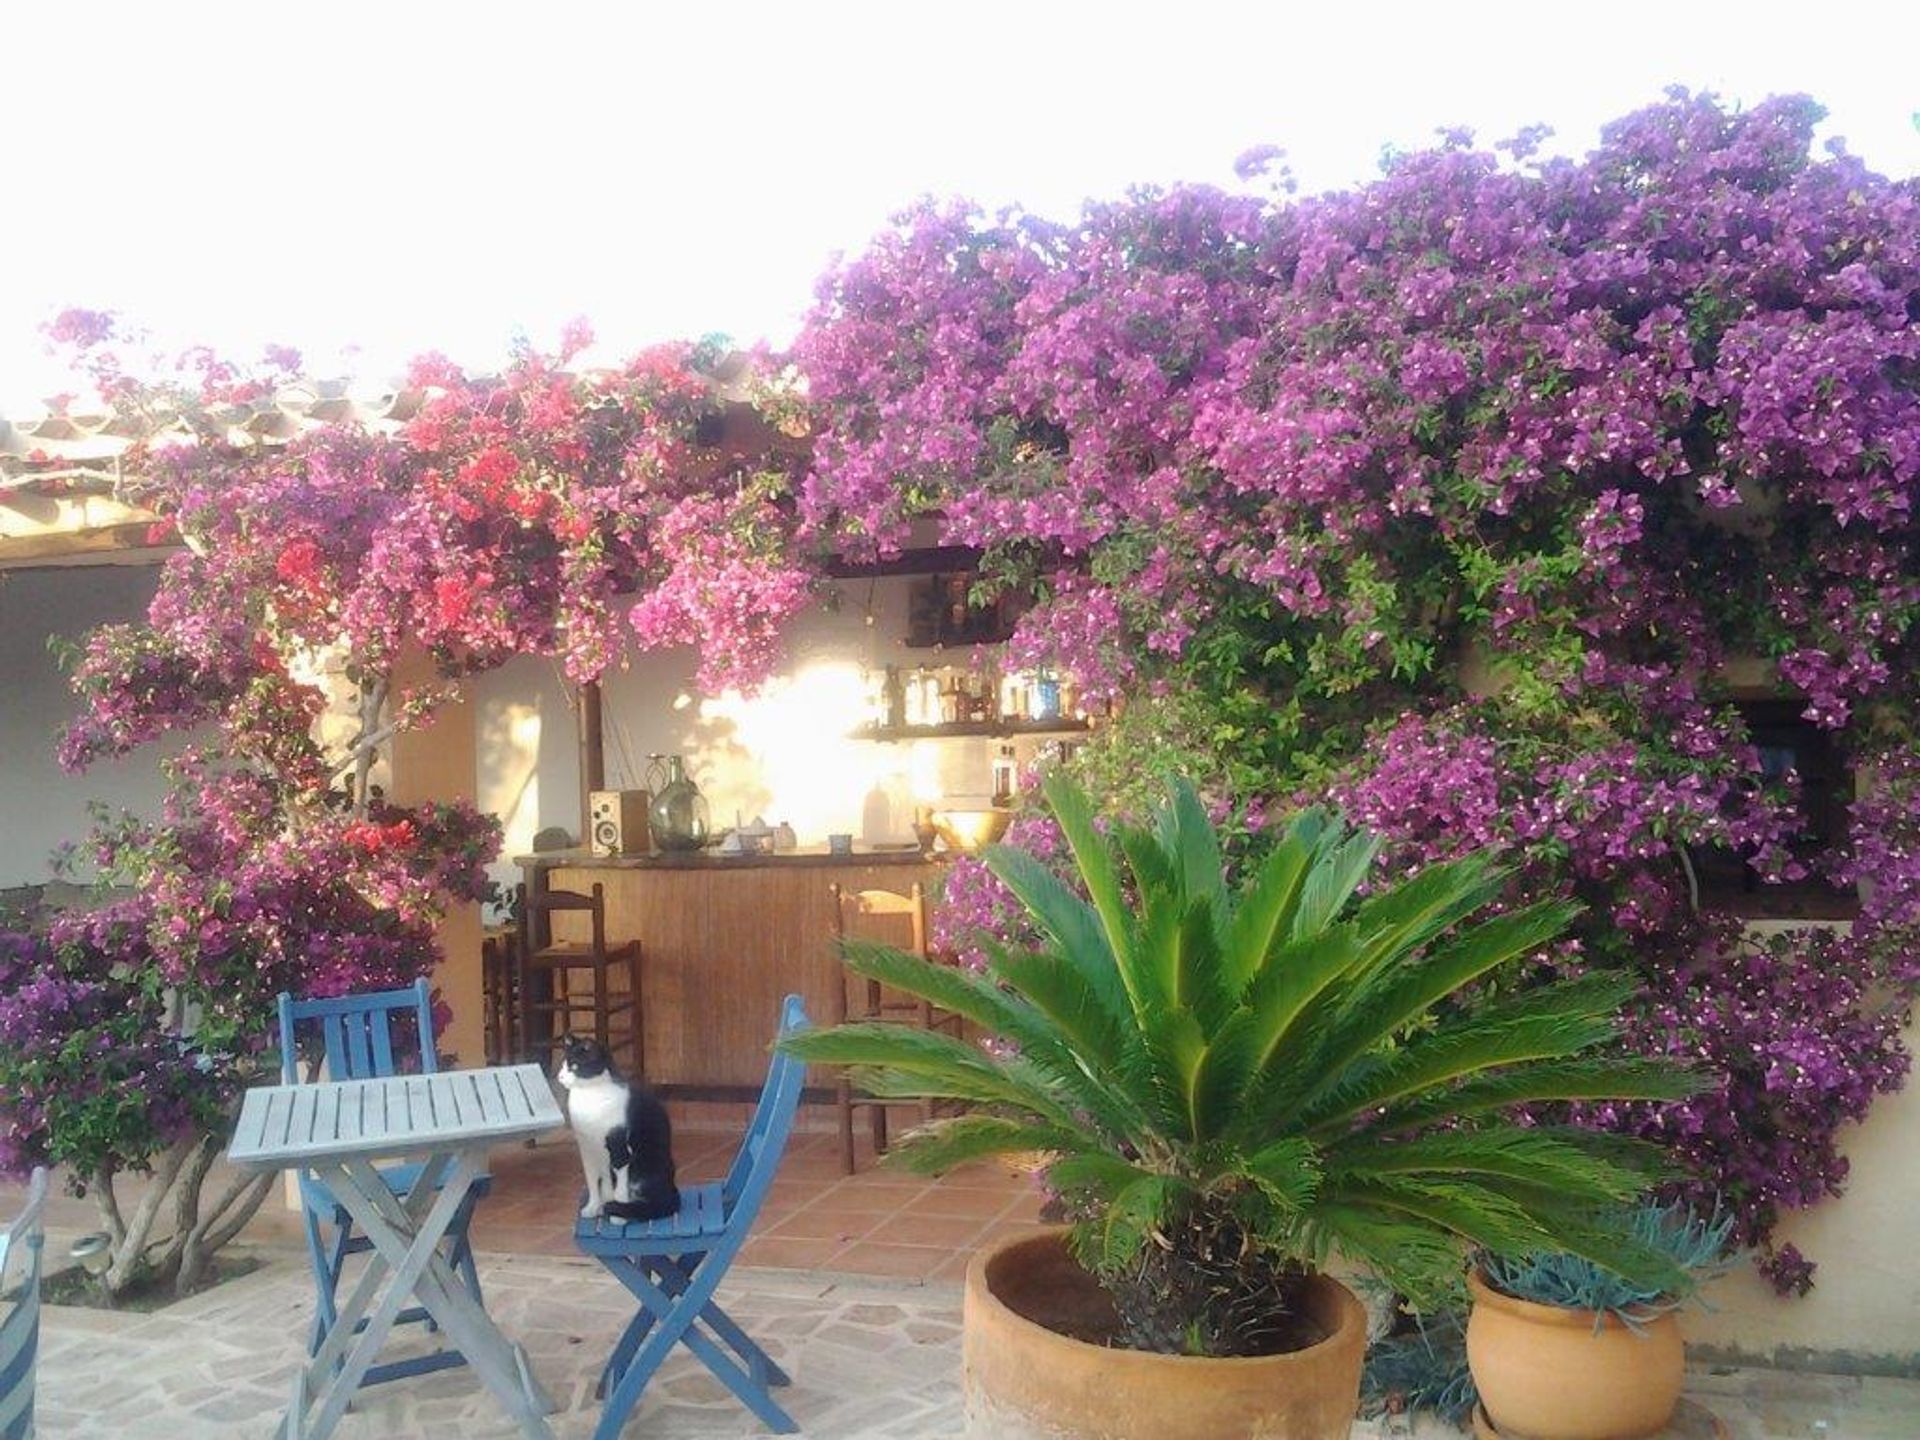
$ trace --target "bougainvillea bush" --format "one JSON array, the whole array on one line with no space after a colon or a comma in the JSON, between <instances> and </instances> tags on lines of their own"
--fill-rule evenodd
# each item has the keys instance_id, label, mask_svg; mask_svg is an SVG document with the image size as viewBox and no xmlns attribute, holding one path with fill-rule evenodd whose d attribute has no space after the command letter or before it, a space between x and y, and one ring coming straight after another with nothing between
<instances>
[{"instance_id":1,"label":"bougainvillea bush","mask_svg":"<svg viewBox=\"0 0 1920 1440\"><path fill-rule=\"evenodd\" d=\"M200 353L156 379L133 366L112 322L72 313L53 326L124 421L144 427L122 462L126 488L182 546L166 563L144 623L99 628L69 657L80 710L59 744L72 771L170 735L191 740L166 814L151 822L104 818L83 858L125 893L104 906L0 939L0 1170L54 1161L95 1197L116 1249L106 1286L115 1293L152 1274L189 1289L265 1195L266 1179L243 1180L204 1202L200 1187L225 1139L237 1093L268 1064L278 991L321 996L407 984L436 965L435 924L451 904L483 899L500 827L464 805L395 809L380 798L380 762L394 733L426 717L456 679L524 654L554 656L577 681L595 678L628 647L699 642L704 685L752 684L776 664L778 625L805 601L810 575L792 547L791 456L774 425L778 398L753 367L731 376L750 439L729 443L716 346L662 345L615 369L576 373L567 367L589 336L576 329L553 356L525 349L502 376L474 377L435 357L415 365L398 422L375 433L348 421L312 426L286 444L239 443L231 424L296 362L289 354L252 373ZM115 1182L136 1171L152 1175L137 1209L124 1214Z\"/></svg>"},{"instance_id":2,"label":"bougainvillea bush","mask_svg":"<svg viewBox=\"0 0 1920 1440\"><path fill-rule=\"evenodd\" d=\"M1075 675L1084 693L1125 692L1132 715L1079 761L1125 791L1134 739L1164 714L1173 752L1235 756L1208 769L1211 799L1257 842L1264 812L1331 798L1391 840L1381 863L1403 868L1490 844L1515 853L1527 891L1576 893L1589 919L1540 969L1615 966L1645 982L1629 1028L1642 1049L1710 1061L1722 1083L1688 1104L1587 1117L1671 1140L1701 1186L1723 1193L1778 1284L1804 1289L1809 1262L1768 1242L1779 1215L1842 1188L1841 1127L1903 1081L1920 853L1915 847L1914 625L1920 606L1914 504L1920 444L1920 192L1812 145L1818 107L1793 97L1733 113L1710 98L1680 93L1610 126L1584 159L1540 158L1536 133L1488 151L1461 134L1391 160L1372 184L1308 198L1258 174L1271 154L1247 156L1248 188L1145 190L1061 224L925 205L828 276L797 352L812 387L818 462L801 495L807 525L847 547L885 552L930 517L945 541L983 547L989 580L1036 584L1041 598L1012 644ZM1792 774L1768 773L1736 701L1747 687L1796 698L1807 721L1838 738L1863 784L1846 845L1810 852ZM1804 931L1759 940L1700 900L1699 872L1714 854L1736 856L1760 885L1823 878L1866 897L1850 936ZM955 927L1006 913L987 878L962 864L950 889Z\"/></svg>"}]
</instances>

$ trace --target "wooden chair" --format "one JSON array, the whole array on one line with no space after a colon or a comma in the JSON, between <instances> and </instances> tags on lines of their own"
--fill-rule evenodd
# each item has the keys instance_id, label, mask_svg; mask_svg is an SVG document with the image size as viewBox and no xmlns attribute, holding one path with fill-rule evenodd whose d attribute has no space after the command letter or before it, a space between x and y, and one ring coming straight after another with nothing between
<instances>
[{"instance_id":1,"label":"wooden chair","mask_svg":"<svg viewBox=\"0 0 1920 1440\"><path fill-rule=\"evenodd\" d=\"M776 1051L746 1136L722 1181L680 1186L681 1204L676 1214L651 1221L623 1221L606 1216L576 1221L575 1245L602 1264L636 1299L638 1309L608 1357L596 1393L605 1400L593 1440L617 1440L646 1386L676 1344L684 1344L764 1423L779 1433L793 1433L798 1426L769 1393L790 1379L720 1306L713 1297L760 1210L783 1155L805 1079L805 1063ZM800 998L790 994L781 1006L780 1039L809 1026Z\"/></svg>"},{"instance_id":2,"label":"wooden chair","mask_svg":"<svg viewBox=\"0 0 1920 1440\"><path fill-rule=\"evenodd\" d=\"M514 1025L519 1006L515 949L518 939L518 928L509 925L489 928L483 932L481 953L482 965L482 1002L484 1017L484 1052L487 1066L513 1063L517 1041Z\"/></svg>"},{"instance_id":3,"label":"wooden chair","mask_svg":"<svg viewBox=\"0 0 1920 1440\"><path fill-rule=\"evenodd\" d=\"M23 1210L0 1233L0 1294L13 1293L13 1302L0 1321L0 1440L29 1440L33 1434L36 1363L40 1326L39 1290L44 1239L44 1208L48 1185L48 1172L43 1166L32 1171Z\"/></svg>"},{"instance_id":4,"label":"wooden chair","mask_svg":"<svg viewBox=\"0 0 1920 1440\"><path fill-rule=\"evenodd\" d=\"M277 998L283 1084L294 1085L312 1079L321 1055L331 1080L361 1079L398 1075L411 1058L419 1074L436 1073L437 1059L429 986L422 978L406 989L301 1001L284 992ZM308 1354L317 1354L338 1316L337 1294L347 1256L372 1251L372 1242L357 1231L350 1213L320 1178L304 1170L299 1176L304 1226L318 1295ZM482 1295L468 1234L473 1202L487 1193L490 1180L483 1176L463 1201L447 1232L451 1243L449 1260L478 1302ZM370 1367L361 1384L370 1385L466 1363L459 1350L444 1349ZM422 1171L418 1163L382 1167L381 1176L395 1196L406 1197ZM300 1031L303 1024L320 1029L321 1046L305 1076L301 1069ZM417 1306L401 1311L395 1323L426 1322L435 1329L427 1310Z\"/></svg>"},{"instance_id":5,"label":"wooden chair","mask_svg":"<svg viewBox=\"0 0 1920 1440\"><path fill-rule=\"evenodd\" d=\"M883 890L844 891L838 884L829 885L836 948L848 938L874 939L894 944L924 958L930 955L928 909L923 887L915 883L907 894ZM842 969L836 989L835 1022L892 1021L960 1033L961 1017L922 999L886 992L878 982L853 975ZM859 1093L844 1070L836 1087L836 1105L841 1136L844 1173L851 1175L856 1168L852 1113L857 1106L868 1108L875 1155L884 1154L888 1143L887 1107L905 1105L920 1107L924 1118L930 1120L934 1112L930 1101L881 1097Z\"/></svg>"},{"instance_id":6,"label":"wooden chair","mask_svg":"<svg viewBox=\"0 0 1920 1440\"><path fill-rule=\"evenodd\" d=\"M637 939L610 947L606 934L604 887L596 882L587 896L572 891L518 889L520 931L515 982L520 1055L529 1056L556 1048L567 1033L588 1033L611 1053L616 1039L627 1042L628 1075L644 1076L644 1029L641 1002L641 945ZM552 916L571 913L589 915L589 940L556 942L552 938ZM625 998L617 998L610 981L617 969L625 967ZM576 990L575 980L591 977L591 992ZM625 1015L627 1023L616 1031L613 1018ZM575 1026L579 1018L590 1019L590 1029Z\"/></svg>"}]
</instances>

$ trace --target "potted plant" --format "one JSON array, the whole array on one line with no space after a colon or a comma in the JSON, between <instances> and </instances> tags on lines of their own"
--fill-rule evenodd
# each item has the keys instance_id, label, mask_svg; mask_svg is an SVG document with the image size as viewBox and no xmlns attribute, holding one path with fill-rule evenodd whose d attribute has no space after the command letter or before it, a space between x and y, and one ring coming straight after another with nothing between
<instances>
[{"instance_id":1,"label":"potted plant","mask_svg":"<svg viewBox=\"0 0 1920 1440\"><path fill-rule=\"evenodd\" d=\"M1364 1341L1363 1307L1322 1268L1335 1253L1419 1297L1456 1285L1467 1241L1504 1254L1563 1248L1652 1284L1668 1279L1665 1264L1586 1222L1591 1203L1631 1199L1643 1186L1617 1138L1513 1124L1502 1113L1519 1103L1602 1097L1675 1098L1690 1081L1662 1063L1592 1057L1628 991L1614 977L1588 976L1472 1001L1462 991L1558 935L1574 907L1550 901L1471 921L1501 891L1505 876L1486 855L1472 855L1388 884L1371 872L1378 842L1319 811L1302 814L1244 884L1228 886L1218 839L1191 787L1179 783L1151 827L1096 826L1085 796L1056 775L1044 786L1084 895L1024 852L996 846L986 856L1046 937L1037 949L993 948L984 975L856 941L843 948L852 970L955 1011L997 1042L988 1046L905 1026L855 1024L793 1037L787 1048L811 1061L856 1066L878 1094L972 1102L974 1111L921 1128L891 1152L892 1162L927 1174L1006 1152L1042 1152L1074 1224L977 1254L967 1277L963 1342L969 1411L976 1433L1006 1437L1345 1437L1355 1411Z\"/></svg>"},{"instance_id":2,"label":"potted plant","mask_svg":"<svg viewBox=\"0 0 1920 1440\"><path fill-rule=\"evenodd\" d=\"M1671 1422L1684 1382L1684 1347L1675 1312L1703 1281L1725 1269L1733 1216L1700 1218L1680 1205L1642 1205L1627 1213L1619 1227L1635 1246L1666 1258L1675 1277L1665 1286L1643 1286L1578 1255L1562 1253L1486 1257L1468 1282L1473 1302L1467 1329L1467 1358L1480 1399L1475 1428L1483 1435L1520 1435L1532 1440L1632 1440L1660 1432Z\"/></svg>"}]
</instances>

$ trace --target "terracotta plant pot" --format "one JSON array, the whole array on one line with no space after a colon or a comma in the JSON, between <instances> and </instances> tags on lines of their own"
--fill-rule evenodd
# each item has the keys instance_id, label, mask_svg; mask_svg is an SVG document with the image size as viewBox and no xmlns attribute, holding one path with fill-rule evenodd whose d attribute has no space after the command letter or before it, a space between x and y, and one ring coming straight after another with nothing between
<instances>
[{"instance_id":1,"label":"terracotta plant pot","mask_svg":"<svg viewBox=\"0 0 1920 1440\"><path fill-rule=\"evenodd\" d=\"M1473 1302L1466 1335L1469 1366L1488 1419L1504 1440L1636 1440L1659 1433L1671 1421L1684 1384L1684 1347L1677 1321L1671 1313L1640 1320L1637 1330L1608 1315L1595 1333L1595 1312L1549 1306L1516 1299L1494 1290L1477 1274L1468 1276Z\"/></svg>"},{"instance_id":2,"label":"terracotta plant pot","mask_svg":"<svg viewBox=\"0 0 1920 1440\"><path fill-rule=\"evenodd\" d=\"M975 1254L966 1277L963 1326L964 1382L969 1435L989 1440L1346 1440L1355 1415L1366 1336L1365 1312L1359 1301L1337 1281L1317 1276L1307 1292L1307 1311L1328 1337L1301 1351L1262 1357L1210 1359L1115 1349L1101 1341L1117 1324L1110 1298L1070 1257L1062 1227L1010 1240Z\"/></svg>"}]
</instances>

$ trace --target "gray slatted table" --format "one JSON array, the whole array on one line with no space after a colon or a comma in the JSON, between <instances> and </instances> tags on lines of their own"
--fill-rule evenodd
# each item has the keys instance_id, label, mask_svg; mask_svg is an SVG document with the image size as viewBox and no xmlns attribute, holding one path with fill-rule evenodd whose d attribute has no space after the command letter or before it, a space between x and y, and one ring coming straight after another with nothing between
<instances>
[{"instance_id":1,"label":"gray slatted table","mask_svg":"<svg viewBox=\"0 0 1920 1440\"><path fill-rule=\"evenodd\" d=\"M409 1296L416 1296L529 1438L552 1440L545 1416L557 1408L534 1378L523 1350L505 1338L453 1272L438 1246L483 1169L488 1147L560 1128L566 1122L539 1067L520 1065L373 1079L262 1087L247 1091L228 1158L238 1168L260 1171L309 1169L325 1182L375 1246L367 1266L323 1344L295 1379L293 1402L280 1432L287 1440L322 1440L331 1434ZM373 1161L414 1155L426 1156L417 1180L404 1197L394 1196ZM388 1274L391 1279L375 1304L375 1294Z\"/></svg>"}]
</instances>

